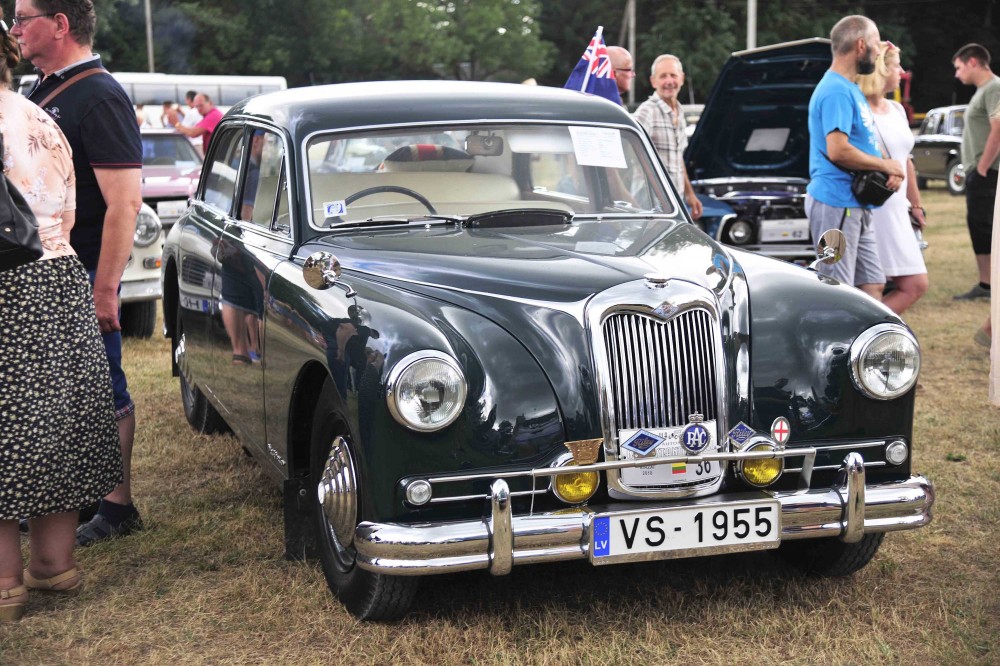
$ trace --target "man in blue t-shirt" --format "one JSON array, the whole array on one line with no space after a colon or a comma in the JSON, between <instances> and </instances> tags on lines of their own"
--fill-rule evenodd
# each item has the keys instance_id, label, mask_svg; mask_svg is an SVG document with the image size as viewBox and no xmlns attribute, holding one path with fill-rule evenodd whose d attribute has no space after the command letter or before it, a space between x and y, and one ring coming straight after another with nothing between
<instances>
[{"instance_id":1,"label":"man in blue t-shirt","mask_svg":"<svg viewBox=\"0 0 1000 666\"><path fill-rule=\"evenodd\" d=\"M898 161L883 158L874 131L874 121L867 101L854 81L857 75L873 73L880 42L879 32L873 21L855 14L840 20L831 31L833 63L814 91L809 104L808 124L810 140L810 183L807 188L806 211L814 241L830 228L839 228L846 234L847 246L841 261L832 265L820 265L819 271L844 283L856 286L880 300L885 280L878 257L874 232L870 226L870 211L858 203L851 190L851 171L880 171L889 175L888 187L898 189L905 175Z\"/></svg>"}]
</instances>

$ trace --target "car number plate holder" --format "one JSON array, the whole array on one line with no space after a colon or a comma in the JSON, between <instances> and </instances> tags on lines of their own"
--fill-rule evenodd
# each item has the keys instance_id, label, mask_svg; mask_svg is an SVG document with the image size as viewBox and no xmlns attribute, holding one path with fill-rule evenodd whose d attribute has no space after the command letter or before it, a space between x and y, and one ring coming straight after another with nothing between
<instances>
[{"instance_id":1,"label":"car number plate holder","mask_svg":"<svg viewBox=\"0 0 1000 666\"><path fill-rule=\"evenodd\" d=\"M810 226L807 218L795 218L793 219L769 219L761 220L760 227L760 242L808 241L810 236Z\"/></svg>"},{"instance_id":2,"label":"car number plate holder","mask_svg":"<svg viewBox=\"0 0 1000 666\"><path fill-rule=\"evenodd\" d=\"M778 500L744 500L721 503L707 503L663 508L595 514L592 521L589 557L592 564L601 565L632 561L645 561L777 548L780 543L781 525L781 509Z\"/></svg>"}]
</instances>

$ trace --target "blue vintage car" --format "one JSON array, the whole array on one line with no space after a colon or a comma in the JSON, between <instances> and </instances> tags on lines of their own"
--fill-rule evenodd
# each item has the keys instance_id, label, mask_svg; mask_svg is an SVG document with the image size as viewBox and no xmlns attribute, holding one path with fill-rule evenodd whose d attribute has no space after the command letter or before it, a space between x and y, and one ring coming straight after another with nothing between
<instances>
[{"instance_id":1,"label":"blue vintage car","mask_svg":"<svg viewBox=\"0 0 1000 666\"><path fill-rule=\"evenodd\" d=\"M517 565L585 559L595 566L772 549L792 564L822 575L849 575L874 558L886 532L916 528L931 521L933 485L912 471L914 389L920 366L919 345L903 321L870 298L807 269L723 246L691 224L642 129L620 108L599 98L558 89L487 83L391 82L295 89L253 98L230 109L213 135L197 195L165 240L163 275L164 319L186 419L201 433L231 429L283 491L287 557L319 556L330 588L357 617L383 620L406 612L421 576L480 570L503 576Z\"/></svg>"},{"instance_id":2,"label":"blue vintage car","mask_svg":"<svg viewBox=\"0 0 1000 666\"><path fill-rule=\"evenodd\" d=\"M812 92L832 62L829 39L813 38L733 53L724 65L708 97L700 119L684 156L693 188L701 197L713 199L726 208L708 210L700 221L707 233L722 243L784 259L808 264L815 252L805 212L804 199L809 177L808 105Z\"/></svg>"}]
</instances>

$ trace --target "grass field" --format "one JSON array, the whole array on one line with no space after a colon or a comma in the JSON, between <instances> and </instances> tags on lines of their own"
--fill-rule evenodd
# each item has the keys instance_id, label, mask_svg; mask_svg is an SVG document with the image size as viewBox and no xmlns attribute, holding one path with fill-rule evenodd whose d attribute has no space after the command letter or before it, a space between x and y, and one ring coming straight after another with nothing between
<instances>
[{"instance_id":1,"label":"grass field","mask_svg":"<svg viewBox=\"0 0 1000 666\"><path fill-rule=\"evenodd\" d=\"M988 354L971 339L987 315L987 303L954 303L951 297L975 283L975 269L964 221L964 202L937 189L924 194L930 225L926 233L932 290L906 316L923 346L922 390L917 399L914 468L934 480L938 494L933 524L921 530L890 535L873 563L850 579L812 580L786 571L767 553L598 568L584 562L516 568L507 578L470 573L425 579L411 615L397 624L358 623L329 595L318 564L283 561L280 495L233 438L197 436L188 428L181 411L176 380L170 377L166 340L129 341L126 357L139 420L135 461L135 492L148 529L141 534L79 552L87 589L73 599L32 597L28 614L19 624L0 626L0 664L500 664L523 663L554 664L1000 664L1000 463L1000 411L987 405Z\"/></svg>"}]
</instances>

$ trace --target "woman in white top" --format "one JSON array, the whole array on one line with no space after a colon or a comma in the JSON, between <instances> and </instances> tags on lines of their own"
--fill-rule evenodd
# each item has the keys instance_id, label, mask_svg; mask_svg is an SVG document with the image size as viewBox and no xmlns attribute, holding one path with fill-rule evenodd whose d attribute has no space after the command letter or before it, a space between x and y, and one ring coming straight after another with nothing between
<instances>
[{"instance_id":1,"label":"woman in white top","mask_svg":"<svg viewBox=\"0 0 1000 666\"><path fill-rule=\"evenodd\" d=\"M907 175L901 187L880 207L873 211L872 220L883 271L894 282L896 289L884 297L883 301L894 313L901 314L926 292L929 284L927 271L911 222L911 216L923 229L925 216L916 182L916 175L910 154L914 145L914 138L907 122L905 111L899 103L886 99L884 95L898 88L902 72L899 49L890 42L881 42L874 73L858 77L858 84L869 103L874 116L876 135L886 156L899 161Z\"/></svg>"}]
</instances>

